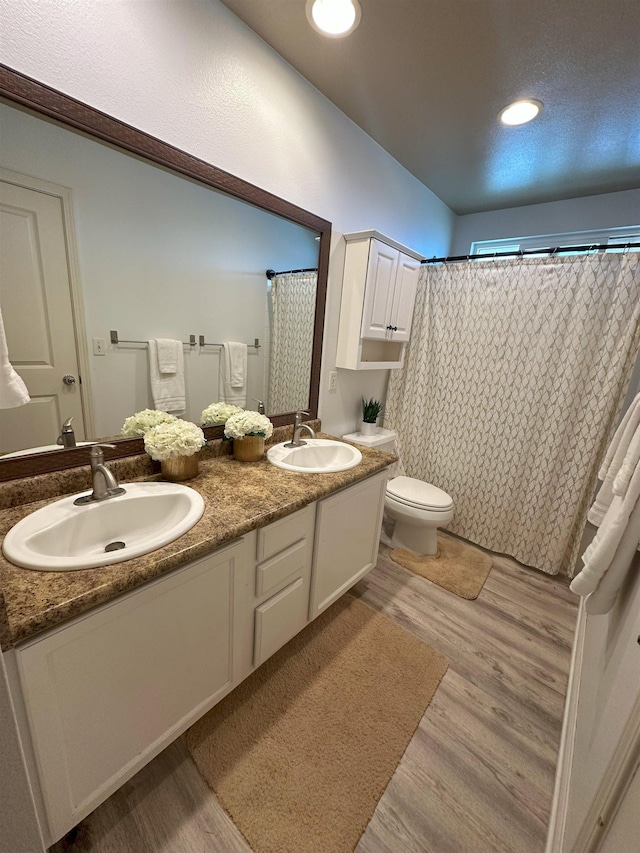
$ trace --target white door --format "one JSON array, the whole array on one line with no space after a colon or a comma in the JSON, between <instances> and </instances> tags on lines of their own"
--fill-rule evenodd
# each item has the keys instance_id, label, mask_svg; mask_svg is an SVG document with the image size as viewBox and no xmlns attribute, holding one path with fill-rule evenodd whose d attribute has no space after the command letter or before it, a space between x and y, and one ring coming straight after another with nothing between
<instances>
[{"instance_id":1,"label":"white door","mask_svg":"<svg viewBox=\"0 0 640 853\"><path fill-rule=\"evenodd\" d=\"M393 341L403 342L409 339L414 307L420 262L404 254L400 254L397 270L390 319L390 323L393 327L390 336Z\"/></svg>"},{"instance_id":2,"label":"white door","mask_svg":"<svg viewBox=\"0 0 640 853\"><path fill-rule=\"evenodd\" d=\"M399 251L371 238L369 259L365 289L365 297L361 333L361 338L372 339L387 339L389 335L389 329L393 290L394 286L399 255Z\"/></svg>"},{"instance_id":3,"label":"white door","mask_svg":"<svg viewBox=\"0 0 640 853\"><path fill-rule=\"evenodd\" d=\"M0 303L7 339L10 361L27 385L31 400L26 406L0 411L0 453L56 443L62 421L72 416L77 439L85 438L85 434L67 252L61 197L0 180Z\"/></svg>"}]
</instances>

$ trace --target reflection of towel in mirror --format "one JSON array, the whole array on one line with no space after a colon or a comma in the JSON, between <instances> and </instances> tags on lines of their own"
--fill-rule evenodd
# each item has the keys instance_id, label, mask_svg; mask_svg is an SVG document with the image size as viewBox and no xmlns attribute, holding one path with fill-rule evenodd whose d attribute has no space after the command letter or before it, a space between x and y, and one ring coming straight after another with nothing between
<instances>
[{"instance_id":1,"label":"reflection of towel in mirror","mask_svg":"<svg viewBox=\"0 0 640 853\"><path fill-rule=\"evenodd\" d=\"M176 358L175 371L171 373L163 372L160 365L158 343L156 339L149 339L148 346L150 381L154 407L158 410L178 415L184 414L186 407L186 400L184 370L184 355L181 341L172 342L178 346L173 348L174 356Z\"/></svg>"},{"instance_id":2,"label":"reflection of towel in mirror","mask_svg":"<svg viewBox=\"0 0 640 853\"><path fill-rule=\"evenodd\" d=\"M3 321L0 312L0 409L14 408L24 405L31 400L25 384L21 377L16 373L9 360L8 349Z\"/></svg>"},{"instance_id":3,"label":"reflection of towel in mirror","mask_svg":"<svg viewBox=\"0 0 640 853\"><path fill-rule=\"evenodd\" d=\"M158 369L161 374L173 374L178 372L179 359L182 352L182 345L181 341L170 339L155 339L157 347L157 351Z\"/></svg>"},{"instance_id":4,"label":"reflection of towel in mirror","mask_svg":"<svg viewBox=\"0 0 640 853\"><path fill-rule=\"evenodd\" d=\"M219 396L221 401L242 407L246 405L247 392L246 388L247 374L247 345L239 342L225 342L222 346L220 353L219 386Z\"/></svg>"}]
</instances>

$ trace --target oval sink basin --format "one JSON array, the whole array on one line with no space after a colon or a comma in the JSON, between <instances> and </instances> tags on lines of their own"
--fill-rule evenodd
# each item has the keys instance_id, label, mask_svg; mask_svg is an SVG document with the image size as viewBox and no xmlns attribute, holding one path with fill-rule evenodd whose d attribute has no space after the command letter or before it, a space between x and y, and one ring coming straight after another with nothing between
<instances>
[{"instance_id":1,"label":"oval sink basin","mask_svg":"<svg viewBox=\"0 0 640 853\"><path fill-rule=\"evenodd\" d=\"M5 537L2 550L7 560L21 567L45 571L77 570L114 564L148 553L174 540L194 526L204 513L204 500L196 490L182 485L162 482L124 484L125 494L99 502L76 506L74 501L79 495L67 497L39 509L16 524Z\"/></svg>"},{"instance_id":2,"label":"oval sink basin","mask_svg":"<svg viewBox=\"0 0 640 853\"><path fill-rule=\"evenodd\" d=\"M276 466L291 471L302 473L331 473L346 470L356 466L362 460L362 454L355 446L338 441L327 439L306 439L306 444L299 447L288 447L283 443L271 447L267 452L267 460Z\"/></svg>"}]
</instances>

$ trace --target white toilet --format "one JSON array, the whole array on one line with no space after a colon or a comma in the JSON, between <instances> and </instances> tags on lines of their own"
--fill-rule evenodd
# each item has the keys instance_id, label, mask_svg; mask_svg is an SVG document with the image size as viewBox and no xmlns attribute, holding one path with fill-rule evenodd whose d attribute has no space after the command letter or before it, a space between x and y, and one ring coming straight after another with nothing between
<instances>
[{"instance_id":1,"label":"white toilet","mask_svg":"<svg viewBox=\"0 0 640 853\"><path fill-rule=\"evenodd\" d=\"M402 547L421 555L433 555L437 553L437 529L448 524L453 520L453 500L447 493L435 486L414 478L403 476L398 476L390 479L387 485L385 500L385 515L394 522L393 531L390 536L390 544L394 547ZM373 436L365 436L356 432L342 437L347 440L394 454L397 432L380 428Z\"/></svg>"}]
</instances>

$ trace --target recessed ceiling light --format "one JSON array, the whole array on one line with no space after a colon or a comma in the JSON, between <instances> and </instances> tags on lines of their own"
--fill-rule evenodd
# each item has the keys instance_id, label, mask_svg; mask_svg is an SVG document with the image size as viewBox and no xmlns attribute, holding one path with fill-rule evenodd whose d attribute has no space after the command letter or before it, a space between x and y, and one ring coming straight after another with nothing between
<instances>
[{"instance_id":1,"label":"recessed ceiling light","mask_svg":"<svg viewBox=\"0 0 640 853\"><path fill-rule=\"evenodd\" d=\"M541 111L543 106L541 102L534 99L524 99L515 102L504 108L499 114L498 118L501 123L508 126L512 126L524 124L534 119Z\"/></svg>"},{"instance_id":2,"label":"recessed ceiling light","mask_svg":"<svg viewBox=\"0 0 640 853\"><path fill-rule=\"evenodd\" d=\"M358 0L307 0L306 9L307 17L312 26L320 33L332 37L342 37L348 35L358 26L361 16L361 11Z\"/></svg>"}]
</instances>

